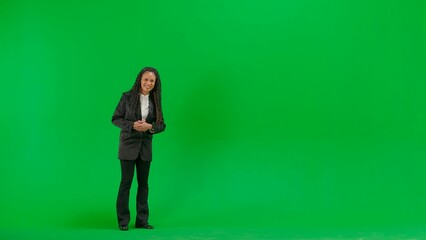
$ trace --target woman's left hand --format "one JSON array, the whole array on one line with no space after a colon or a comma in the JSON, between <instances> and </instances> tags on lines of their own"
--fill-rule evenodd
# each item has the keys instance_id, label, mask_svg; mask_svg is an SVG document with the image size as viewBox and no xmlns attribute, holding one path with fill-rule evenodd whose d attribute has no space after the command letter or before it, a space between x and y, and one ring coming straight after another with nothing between
<instances>
[{"instance_id":1,"label":"woman's left hand","mask_svg":"<svg viewBox=\"0 0 426 240\"><path fill-rule=\"evenodd\" d=\"M141 126L140 127L141 131L144 132L145 132L151 129L152 127L152 125L146 122L143 122Z\"/></svg>"},{"instance_id":2,"label":"woman's left hand","mask_svg":"<svg viewBox=\"0 0 426 240\"><path fill-rule=\"evenodd\" d=\"M139 120L134 123L134 127L133 127L136 131L141 132L146 132L148 130L152 128L152 125L146 122L144 121L146 120Z\"/></svg>"}]
</instances>

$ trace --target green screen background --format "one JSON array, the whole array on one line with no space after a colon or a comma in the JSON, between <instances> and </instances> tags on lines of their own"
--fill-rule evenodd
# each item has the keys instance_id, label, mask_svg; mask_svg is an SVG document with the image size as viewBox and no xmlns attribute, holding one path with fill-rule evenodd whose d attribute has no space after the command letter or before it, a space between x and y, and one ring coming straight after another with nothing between
<instances>
[{"instance_id":1,"label":"green screen background","mask_svg":"<svg viewBox=\"0 0 426 240\"><path fill-rule=\"evenodd\" d=\"M329 226L337 228L348 226L381 226L424 225L426 210L425 172L426 146L426 1L379 0L340 1L330 0L272 1L219 0L215 1L64 1L1 1L0 6L0 53L2 118L0 177L0 225L33 226L116 228L115 201L120 175L117 153L119 129L111 124L111 116L122 93L130 88L142 66L154 66L160 71L163 88L163 106L167 130L154 138L154 157L150 178L150 222L158 226ZM135 185L135 181L130 204L134 213Z\"/></svg>"}]
</instances>

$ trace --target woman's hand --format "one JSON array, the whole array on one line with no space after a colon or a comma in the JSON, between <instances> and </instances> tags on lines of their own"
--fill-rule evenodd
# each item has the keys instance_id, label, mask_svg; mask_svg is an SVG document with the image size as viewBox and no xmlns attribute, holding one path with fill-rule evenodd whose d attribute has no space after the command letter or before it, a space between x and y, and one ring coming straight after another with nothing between
<instances>
[{"instance_id":1,"label":"woman's hand","mask_svg":"<svg viewBox=\"0 0 426 240\"><path fill-rule=\"evenodd\" d=\"M152 125L148 123L143 119L144 120L139 120L135 122L134 121L133 128L134 130L135 128L135 130L140 132L144 132L152 128Z\"/></svg>"}]
</instances>

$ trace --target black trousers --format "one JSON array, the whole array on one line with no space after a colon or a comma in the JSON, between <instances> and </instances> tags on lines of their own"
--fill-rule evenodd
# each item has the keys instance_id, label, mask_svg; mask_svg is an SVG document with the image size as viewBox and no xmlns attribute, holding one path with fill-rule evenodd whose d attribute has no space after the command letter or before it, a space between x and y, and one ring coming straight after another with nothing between
<instances>
[{"instance_id":1,"label":"black trousers","mask_svg":"<svg viewBox=\"0 0 426 240\"><path fill-rule=\"evenodd\" d=\"M148 223L149 212L148 203L148 179L151 161L142 161L139 155L136 160L120 160L121 170L121 179L116 205L118 224L121 225L128 225L130 220L129 201L129 196L135 169L136 165L137 178L138 186L136 202L137 217L135 222L136 226Z\"/></svg>"}]
</instances>

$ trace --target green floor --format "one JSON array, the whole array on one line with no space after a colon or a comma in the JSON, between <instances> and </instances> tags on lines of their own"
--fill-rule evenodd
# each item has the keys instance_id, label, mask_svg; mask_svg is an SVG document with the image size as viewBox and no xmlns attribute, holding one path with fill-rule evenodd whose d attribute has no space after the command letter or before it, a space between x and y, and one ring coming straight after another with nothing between
<instances>
[{"instance_id":1,"label":"green floor","mask_svg":"<svg viewBox=\"0 0 426 240\"><path fill-rule=\"evenodd\" d=\"M275 228L261 227L239 228L230 226L216 227L181 227L159 226L153 230L148 230L136 229L132 227L126 232L122 232L111 226L105 226L105 228L73 228L51 229L45 228L33 229L22 226L18 229L9 229L3 228L0 232L0 239L5 240L13 239L20 240L28 240L41 239L45 240L56 239L66 240L83 239L98 240L118 239L122 240L131 239L181 240L191 240L206 239L210 240L231 239L239 240L264 239L296 239L347 240L381 240L385 239L394 240L398 240L405 239L409 240L420 239L426 239L426 233L425 229L418 226L412 226L381 228L361 228L357 229L353 228L339 229L326 228L322 229L316 228Z\"/></svg>"}]
</instances>

